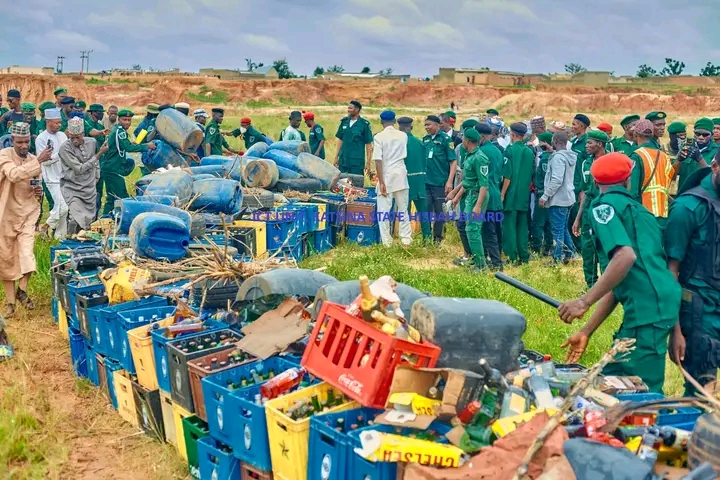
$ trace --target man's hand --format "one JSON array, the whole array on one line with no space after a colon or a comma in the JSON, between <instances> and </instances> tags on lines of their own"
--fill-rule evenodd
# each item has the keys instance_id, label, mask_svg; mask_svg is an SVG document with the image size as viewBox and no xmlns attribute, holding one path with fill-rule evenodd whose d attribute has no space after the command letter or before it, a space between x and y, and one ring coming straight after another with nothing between
<instances>
[{"instance_id":1,"label":"man's hand","mask_svg":"<svg viewBox=\"0 0 720 480\"><path fill-rule=\"evenodd\" d=\"M147 143L148 150L154 151L156 148L156 144L152 143Z\"/></svg>"},{"instance_id":2,"label":"man's hand","mask_svg":"<svg viewBox=\"0 0 720 480\"><path fill-rule=\"evenodd\" d=\"M579 237L580 235L580 215L578 215L573 223L572 230L572 232L574 236Z\"/></svg>"},{"instance_id":3,"label":"man's hand","mask_svg":"<svg viewBox=\"0 0 720 480\"><path fill-rule=\"evenodd\" d=\"M337 167L339 163L339 154L336 154L333 161L333 165Z\"/></svg>"},{"instance_id":4,"label":"man's hand","mask_svg":"<svg viewBox=\"0 0 720 480\"><path fill-rule=\"evenodd\" d=\"M686 347L686 341L684 336L680 333L674 330L671 334L670 339L670 348L669 352L670 358L674 363L679 364L683 361L685 357Z\"/></svg>"},{"instance_id":5,"label":"man's hand","mask_svg":"<svg viewBox=\"0 0 720 480\"><path fill-rule=\"evenodd\" d=\"M589 309L590 306L582 299L577 299L562 303L558 309L561 318L565 323L570 324L577 318L582 318Z\"/></svg>"},{"instance_id":6,"label":"man's hand","mask_svg":"<svg viewBox=\"0 0 720 480\"><path fill-rule=\"evenodd\" d=\"M378 186L379 184L379 191L381 196L387 196L387 190L386 185L383 180L380 180Z\"/></svg>"},{"instance_id":7,"label":"man's hand","mask_svg":"<svg viewBox=\"0 0 720 480\"><path fill-rule=\"evenodd\" d=\"M561 348L570 348L566 355L565 363L577 363L582 356L589 342L589 337L581 331L579 331L568 338L561 346Z\"/></svg>"},{"instance_id":8,"label":"man's hand","mask_svg":"<svg viewBox=\"0 0 720 480\"><path fill-rule=\"evenodd\" d=\"M109 149L107 142L108 141L105 141L98 151L98 156L100 156L107 152Z\"/></svg>"},{"instance_id":9,"label":"man's hand","mask_svg":"<svg viewBox=\"0 0 720 480\"><path fill-rule=\"evenodd\" d=\"M547 201L546 200L541 198L538 203L540 207L546 208L545 207L547 203Z\"/></svg>"},{"instance_id":10,"label":"man's hand","mask_svg":"<svg viewBox=\"0 0 720 480\"><path fill-rule=\"evenodd\" d=\"M445 186L445 194L448 195L453 189L453 185L451 181L448 181Z\"/></svg>"},{"instance_id":11,"label":"man's hand","mask_svg":"<svg viewBox=\"0 0 720 480\"><path fill-rule=\"evenodd\" d=\"M481 218L481 212L482 214L481 207L482 206L476 205L473 209L473 213L476 217L476 219L479 218Z\"/></svg>"},{"instance_id":12,"label":"man's hand","mask_svg":"<svg viewBox=\"0 0 720 480\"><path fill-rule=\"evenodd\" d=\"M111 130L109 128L105 128L107 129L104 129L102 133L104 137L109 135Z\"/></svg>"},{"instance_id":13,"label":"man's hand","mask_svg":"<svg viewBox=\"0 0 720 480\"><path fill-rule=\"evenodd\" d=\"M682 161L686 159L688 155L689 146L687 145L685 145L678 154L677 156L678 160Z\"/></svg>"},{"instance_id":14,"label":"man's hand","mask_svg":"<svg viewBox=\"0 0 720 480\"><path fill-rule=\"evenodd\" d=\"M37 159L39 163L43 163L49 161L51 158L53 153L53 149L49 144L37 157Z\"/></svg>"}]
</instances>

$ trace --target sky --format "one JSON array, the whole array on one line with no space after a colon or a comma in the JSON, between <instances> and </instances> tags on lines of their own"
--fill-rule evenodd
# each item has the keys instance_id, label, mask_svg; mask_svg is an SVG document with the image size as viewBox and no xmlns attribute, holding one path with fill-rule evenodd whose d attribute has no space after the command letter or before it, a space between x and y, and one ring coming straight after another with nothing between
<instances>
[{"instance_id":1,"label":"sky","mask_svg":"<svg viewBox=\"0 0 720 480\"><path fill-rule=\"evenodd\" d=\"M55 66L57 56L64 56L64 72L80 71L80 50L90 50L91 71L140 66L196 72L201 68L246 68L246 58L267 64L284 57L297 75L311 75L316 66L342 65L347 72L357 72L367 65L374 72L391 67L395 73L423 77L436 75L439 67L488 68L495 70L535 73L563 73L565 63L577 63L589 70L611 71L618 75L633 75L641 63L661 70L667 56L687 63L685 73L696 75L708 61L720 61L720 52L712 20L720 15L720 2L701 2L687 6L671 0L606 0L602 2L580 2L576 0L139 0L106 2L83 0L27 0L4 5L0 33L0 66Z\"/></svg>"}]
</instances>

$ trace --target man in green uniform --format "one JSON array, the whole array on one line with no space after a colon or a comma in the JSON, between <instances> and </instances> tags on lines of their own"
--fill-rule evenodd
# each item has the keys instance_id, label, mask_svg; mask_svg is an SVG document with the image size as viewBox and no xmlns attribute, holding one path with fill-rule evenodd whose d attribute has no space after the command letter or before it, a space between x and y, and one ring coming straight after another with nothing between
<instances>
[{"instance_id":1,"label":"man in green uniform","mask_svg":"<svg viewBox=\"0 0 720 480\"><path fill-rule=\"evenodd\" d=\"M91 104L88 110L89 115L86 115L85 122L85 136L94 138L96 140L97 148L96 152L100 150L105 141L106 137L110 132L106 130L102 122L104 114L104 107L100 104Z\"/></svg>"},{"instance_id":2,"label":"man in green uniform","mask_svg":"<svg viewBox=\"0 0 720 480\"><path fill-rule=\"evenodd\" d=\"M494 129L486 123L480 123L474 127L481 134L480 145L480 150L488 157L489 163L488 188L488 201L482 228L483 247L490 260L490 269L496 271L502 271L503 267L501 255L502 231L503 216L501 195L502 173L504 160L502 151L494 144Z\"/></svg>"},{"instance_id":3,"label":"man in green uniform","mask_svg":"<svg viewBox=\"0 0 720 480\"><path fill-rule=\"evenodd\" d=\"M629 115L622 119L621 126L624 131L624 135L611 140L612 149L613 151L622 153L628 156L634 151L635 146L633 140L633 129L636 122L641 119L639 115Z\"/></svg>"},{"instance_id":4,"label":"man in green uniform","mask_svg":"<svg viewBox=\"0 0 720 480\"><path fill-rule=\"evenodd\" d=\"M666 128L666 113L661 111L654 111L647 114L644 118L651 121L654 129L652 143L654 144L654 148L664 151L664 147L661 142L661 138L664 137Z\"/></svg>"},{"instance_id":5,"label":"man in green uniform","mask_svg":"<svg viewBox=\"0 0 720 480\"><path fill-rule=\"evenodd\" d=\"M309 129L309 143L312 154L320 158L325 159L325 148L324 148L326 140L323 127L315 122L315 115L311 112L307 112L302 115L306 125Z\"/></svg>"},{"instance_id":6,"label":"man in green uniform","mask_svg":"<svg viewBox=\"0 0 720 480\"><path fill-rule=\"evenodd\" d=\"M334 163L342 173L358 175L363 175L365 171L370 171L370 162L372 157L373 141L373 136L370 124L366 119L359 116L363 105L354 100L349 103L348 110L348 116L342 119L335 136L338 140L338 150L335 157Z\"/></svg>"},{"instance_id":7,"label":"man in green uniform","mask_svg":"<svg viewBox=\"0 0 720 480\"><path fill-rule=\"evenodd\" d=\"M584 277L588 290L598 281L598 266L600 262L595 245L594 238L591 228L591 212L592 204L599 194L597 187L590 173L592 162L606 154L606 145L608 138L604 132L597 130L593 130L588 133L586 145L587 154L583 162L575 167L581 170L582 183L580 191L579 210L573 224L573 233L581 238L581 251Z\"/></svg>"},{"instance_id":8,"label":"man in green uniform","mask_svg":"<svg viewBox=\"0 0 720 480\"><path fill-rule=\"evenodd\" d=\"M64 133L67 129L70 112L74 109L75 100L73 97L65 96L61 100L61 124L60 131Z\"/></svg>"},{"instance_id":9,"label":"man in green uniform","mask_svg":"<svg viewBox=\"0 0 720 480\"><path fill-rule=\"evenodd\" d=\"M712 239L717 239L720 232L720 164L714 159L711 168L703 168L691 175L680 190L680 194L671 205L665 236L665 248L668 258L668 266L680 283L683 291L679 322L671 336L670 357L676 363L681 362L684 367L700 384L704 385L716 379L720 358L720 244ZM685 396L694 396L695 390L689 382L685 385Z\"/></svg>"},{"instance_id":10,"label":"man in green uniform","mask_svg":"<svg viewBox=\"0 0 720 480\"><path fill-rule=\"evenodd\" d=\"M31 139L29 152L32 154L36 154L35 140L40 132L40 126L38 121L35 116L35 112L36 108L35 104L28 102L23 102L21 105L25 124L26 123L30 126Z\"/></svg>"},{"instance_id":11,"label":"man in green uniform","mask_svg":"<svg viewBox=\"0 0 720 480\"><path fill-rule=\"evenodd\" d=\"M707 118L700 118L694 125L694 141L691 145L686 144L684 148L679 151L676 161L673 166L678 176L678 185L679 189L683 189L684 182L695 172L699 169L708 167L714 158L719 146L712 141L713 124L711 120Z\"/></svg>"},{"instance_id":12,"label":"man in green uniform","mask_svg":"<svg viewBox=\"0 0 720 480\"><path fill-rule=\"evenodd\" d=\"M529 259L528 243L529 239L529 225L527 219L530 200L530 188L534 170L535 152L525 144L525 137L529 128L523 123L515 123L510 126L511 138L511 143L504 152L504 162L502 175L504 178L501 196L503 203L503 249L510 261L517 263L527 263Z\"/></svg>"},{"instance_id":13,"label":"man in green uniform","mask_svg":"<svg viewBox=\"0 0 720 480\"><path fill-rule=\"evenodd\" d=\"M465 204L468 193L463 184L463 171L465 159L469 153L461 139L460 143L455 150L457 159L456 178L454 182L454 189L447 195L447 199L451 201L453 207L459 210L453 213L459 213L456 225L464 252L464 256L453 260L453 263L460 266L467 266L473 264L473 255L468 240L466 229L467 222L468 220L465 215ZM458 136L462 139L462 132L469 128L474 128L479 122L474 119L468 119L461 124L461 131ZM441 123L441 130L450 136L443 128L443 117L440 115Z\"/></svg>"},{"instance_id":14,"label":"man in green uniform","mask_svg":"<svg viewBox=\"0 0 720 480\"><path fill-rule=\"evenodd\" d=\"M532 251L539 255L546 256L551 255L553 248L553 237L547 209L539 205L539 201L544 192L544 182L547 171L548 163L550 157L552 153L552 143L553 133L546 131L537 135L541 151L538 162L534 172L533 183L535 187L535 202L531 226L532 237L531 247Z\"/></svg>"},{"instance_id":15,"label":"man in green uniform","mask_svg":"<svg viewBox=\"0 0 720 480\"><path fill-rule=\"evenodd\" d=\"M457 166L456 155L452 140L445 133L440 130L440 118L435 115L429 115L425 121L425 129L427 133L423 138L423 144L425 148L426 168L426 196L430 218L433 223L433 242L438 243L442 242L445 219L443 208L447 196L453 189L455 174Z\"/></svg>"},{"instance_id":16,"label":"man in green uniform","mask_svg":"<svg viewBox=\"0 0 720 480\"><path fill-rule=\"evenodd\" d=\"M54 102L46 101L39 105L40 116L40 120L38 122L38 130L41 132L46 129L45 114L45 110L52 108L56 108L55 104Z\"/></svg>"},{"instance_id":17,"label":"man in green uniform","mask_svg":"<svg viewBox=\"0 0 720 480\"><path fill-rule=\"evenodd\" d=\"M580 251L582 247L580 237L575 234L572 227L574 220L579 212L580 200L580 193L583 181L583 172L581 167L588 156L586 149L587 137L587 131L591 123L589 117L583 114L577 114L573 119L571 128L574 134L570 141L572 146L569 148L577 154L577 159L576 168L574 174L574 183L576 202L570 212L569 219L569 229L574 246L576 251Z\"/></svg>"},{"instance_id":18,"label":"man in green uniform","mask_svg":"<svg viewBox=\"0 0 720 480\"><path fill-rule=\"evenodd\" d=\"M628 188L632 166L628 156L615 152L595 160L591 168L591 173L601 193L591 210L591 227L598 250L611 261L596 284L581 298L563 303L559 308L561 319L567 323L582 317L596 303L600 302L584 327L565 341L561 348L571 347L566 360L573 363L579 360L586 348L590 337L620 303L624 313L622 323L615 335L615 339L626 338L635 339L634 348L624 361L610 364L603 371L604 375L618 375L639 376L653 393L661 393L665 377L665 361L670 333L677 322L681 296L681 288L667 267L661 230L654 216L631 197Z\"/></svg>"},{"instance_id":19,"label":"man in green uniform","mask_svg":"<svg viewBox=\"0 0 720 480\"><path fill-rule=\"evenodd\" d=\"M258 143L265 143L264 134L259 131L252 125L251 118L245 117L240 120L240 126L229 133L236 138L242 134L245 146L246 150Z\"/></svg>"},{"instance_id":20,"label":"man in green uniform","mask_svg":"<svg viewBox=\"0 0 720 480\"><path fill-rule=\"evenodd\" d=\"M127 153L143 152L156 149L156 145L151 143L143 144L136 144L131 142L127 133L134 115L131 111L125 109L118 112L119 124L114 127L107 138L108 150L100 161L100 181L98 185L98 192L102 192L102 187L104 183L106 195L106 201L103 211L103 215L109 215L113 210L116 199L128 198L125 176L130 175L135 167L134 159Z\"/></svg>"},{"instance_id":21,"label":"man in green uniform","mask_svg":"<svg viewBox=\"0 0 720 480\"><path fill-rule=\"evenodd\" d=\"M718 144L720 144L720 118L717 117L712 119L714 125L713 136L713 141Z\"/></svg>"},{"instance_id":22,"label":"man in green uniform","mask_svg":"<svg viewBox=\"0 0 720 480\"><path fill-rule=\"evenodd\" d=\"M482 238L482 226L487 212L489 179L489 159L480 149L479 144L481 137L479 132L473 128L468 128L463 133L463 145L468 153L464 162L462 185L467 194L464 213L466 224L466 232L474 262L473 271L480 271L487 268Z\"/></svg>"},{"instance_id":23,"label":"man in green uniform","mask_svg":"<svg viewBox=\"0 0 720 480\"><path fill-rule=\"evenodd\" d=\"M237 154L237 151L231 148L221 133L220 128L224 118L224 109L216 107L212 109L212 120L207 124L204 142L205 156L216 155L223 155L224 151L233 154Z\"/></svg>"},{"instance_id":24,"label":"man in green uniform","mask_svg":"<svg viewBox=\"0 0 720 480\"><path fill-rule=\"evenodd\" d=\"M424 241L429 241L432 236L431 229L427 214L426 191L425 179L426 175L426 158L424 145L419 139L412 134L413 123L413 119L409 117L401 117L397 120L399 130L407 134L408 138L407 151L405 162L408 177L409 191L409 212L414 205L416 213L410 215L415 219L420 220L422 235Z\"/></svg>"},{"instance_id":25,"label":"man in green uniform","mask_svg":"<svg viewBox=\"0 0 720 480\"><path fill-rule=\"evenodd\" d=\"M76 111L84 114L87 107L87 103L82 100L78 100L75 102L74 109Z\"/></svg>"},{"instance_id":26,"label":"man in green uniform","mask_svg":"<svg viewBox=\"0 0 720 480\"><path fill-rule=\"evenodd\" d=\"M63 87L61 87L54 90L53 94L55 97L55 106L58 108L62 108L62 101L67 95L67 89Z\"/></svg>"}]
</instances>

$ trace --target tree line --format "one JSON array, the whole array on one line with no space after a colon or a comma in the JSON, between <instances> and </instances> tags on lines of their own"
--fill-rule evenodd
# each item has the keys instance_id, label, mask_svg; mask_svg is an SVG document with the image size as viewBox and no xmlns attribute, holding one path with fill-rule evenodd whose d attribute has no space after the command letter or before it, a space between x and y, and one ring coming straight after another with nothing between
<instances>
[{"instance_id":1,"label":"tree line","mask_svg":"<svg viewBox=\"0 0 720 480\"><path fill-rule=\"evenodd\" d=\"M682 75L685 70L686 66L684 62L670 58L665 58L665 64L662 68L658 69L646 64L643 64L639 66L635 76L639 78L644 78L658 76L675 76ZM707 65L700 70L699 75L709 77L720 76L720 65L715 65L709 61ZM572 75L586 71L588 70L578 63L569 63L565 65L565 72ZM615 73L611 71L611 76Z\"/></svg>"},{"instance_id":2,"label":"tree line","mask_svg":"<svg viewBox=\"0 0 720 480\"><path fill-rule=\"evenodd\" d=\"M292 71L286 59L284 58L273 61L271 65L277 72L280 79L307 78L307 76L298 76ZM326 73L341 73L345 72L345 68L340 65L333 65L326 68L318 66L314 69L313 76L316 77L324 75ZM245 59L247 72L248 71L252 72L259 68L263 67L264 63L256 63L250 58ZM379 76L390 76L393 72L393 68L388 68L378 71ZM371 69L368 65L362 69L360 73L365 74L371 74Z\"/></svg>"}]
</instances>

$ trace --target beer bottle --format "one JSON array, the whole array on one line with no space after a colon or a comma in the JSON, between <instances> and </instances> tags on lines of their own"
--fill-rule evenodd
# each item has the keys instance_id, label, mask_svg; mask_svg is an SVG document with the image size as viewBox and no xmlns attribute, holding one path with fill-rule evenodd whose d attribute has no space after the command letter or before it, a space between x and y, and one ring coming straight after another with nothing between
<instances>
[{"instance_id":1,"label":"beer bottle","mask_svg":"<svg viewBox=\"0 0 720 480\"><path fill-rule=\"evenodd\" d=\"M327 395L327 406L330 407L334 406L336 401L334 389L329 389Z\"/></svg>"},{"instance_id":2,"label":"beer bottle","mask_svg":"<svg viewBox=\"0 0 720 480\"><path fill-rule=\"evenodd\" d=\"M313 395L311 398L312 404L315 412L320 413L322 412L322 408L318 399L318 395Z\"/></svg>"},{"instance_id":3,"label":"beer bottle","mask_svg":"<svg viewBox=\"0 0 720 480\"><path fill-rule=\"evenodd\" d=\"M270 379L274 377L275 375L274 369L270 369L269 373L269 377Z\"/></svg>"},{"instance_id":4,"label":"beer bottle","mask_svg":"<svg viewBox=\"0 0 720 480\"><path fill-rule=\"evenodd\" d=\"M485 373L486 383L490 386L497 389L502 392L504 392L507 390L508 386L507 382L499 370L492 368L489 364L486 359L480 359L480 364Z\"/></svg>"},{"instance_id":5,"label":"beer bottle","mask_svg":"<svg viewBox=\"0 0 720 480\"><path fill-rule=\"evenodd\" d=\"M343 433L345 432L344 425L344 419L340 418L336 421L336 430Z\"/></svg>"},{"instance_id":6,"label":"beer bottle","mask_svg":"<svg viewBox=\"0 0 720 480\"><path fill-rule=\"evenodd\" d=\"M213 370L217 369L218 367L218 362L217 358L212 358L211 361L211 365Z\"/></svg>"},{"instance_id":7,"label":"beer bottle","mask_svg":"<svg viewBox=\"0 0 720 480\"><path fill-rule=\"evenodd\" d=\"M261 383L262 381L262 380L257 373L255 369L251 369L251 372L250 372L253 378L253 382L256 383Z\"/></svg>"},{"instance_id":8,"label":"beer bottle","mask_svg":"<svg viewBox=\"0 0 720 480\"><path fill-rule=\"evenodd\" d=\"M372 321L372 311L380 311L380 306L377 298L371 292L369 280L367 276L361 276L359 280L360 282L361 300L360 304L363 317L366 321Z\"/></svg>"},{"instance_id":9,"label":"beer bottle","mask_svg":"<svg viewBox=\"0 0 720 480\"><path fill-rule=\"evenodd\" d=\"M364 425L365 427L365 421L363 416L358 416L357 419L357 423L359 428L362 428Z\"/></svg>"},{"instance_id":10,"label":"beer bottle","mask_svg":"<svg viewBox=\"0 0 720 480\"><path fill-rule=\"evenodd\" d=\"M241 377L241 385L242 387L246 387L248 385L247 380L245 377Z\"/></svg>"},{"instance_id":11,"label":"beer bottle","mask_svg":"<svg viewBox=\"0 0 720 480\"><path fill-rule=\"evenodd\" d=\"M439 397L439 392L437 388L435 387L430 387L429 391L428 392L428 397L431 399L438 399Z\"/></svg>"},{"instance_id":12,"label":"beer bottle","mask_svg":"<svg viewBox=\"0 0 720 480\"><path fill-rule=\"evenodd\" d=\"M352 430L356 430L358 429L358 425L356 424L352 424L350 428Z\"/></svg>"}]
</instances>

